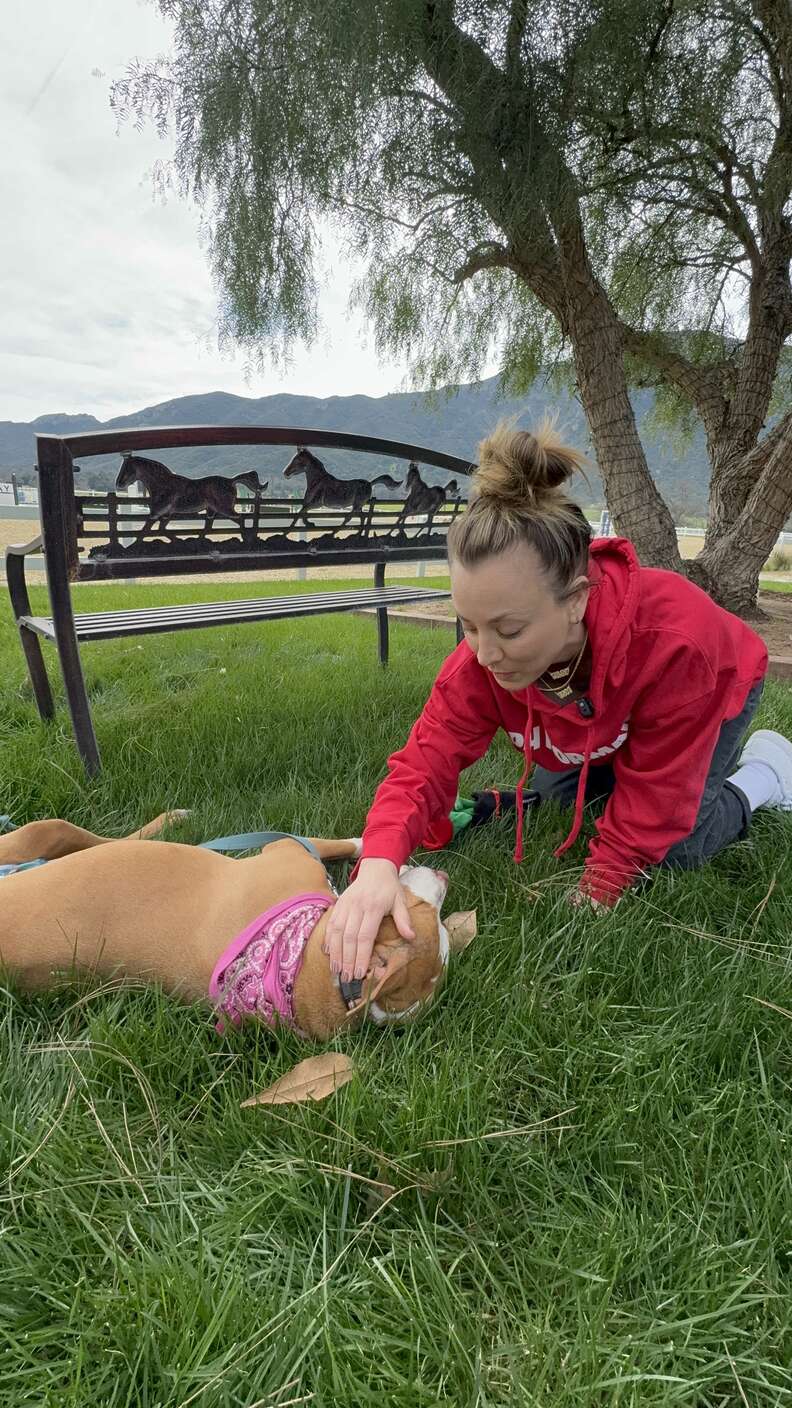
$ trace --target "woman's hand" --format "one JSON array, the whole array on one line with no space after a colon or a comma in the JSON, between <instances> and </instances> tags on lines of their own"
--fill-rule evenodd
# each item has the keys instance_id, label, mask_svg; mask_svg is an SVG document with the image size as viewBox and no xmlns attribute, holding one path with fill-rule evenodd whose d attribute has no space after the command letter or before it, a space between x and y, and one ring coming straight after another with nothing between
<instances>
[{"instance_id":1,"label":"woman's hand","mask_svg":"<svg viewBox=\"0 0 792 1408\"><path fill-rule=\"evenodd\" d=\"M382 919L391 914L402 938L411 939L415 937L410 921L405 895L399 880L397 867L390 861L376 857L362 860L355 880L339 898L332 910L325 934L324 951L329 954L332 972L341 976L344 981L364 977L369 967L373 948Z\"/></svg>"},{"instance_id":2,"label":"woman's hand","mask_svg":"<svg viewBox=\"0 0 792 1408\"><path fill-rule=\"evenodd\" d=\"M580 908L584 907L594 911L600 911L608 908L599 901L580 889L576 889L568 893L567 898L568 902L575 908Z\"/></svg>"}]
</instances>

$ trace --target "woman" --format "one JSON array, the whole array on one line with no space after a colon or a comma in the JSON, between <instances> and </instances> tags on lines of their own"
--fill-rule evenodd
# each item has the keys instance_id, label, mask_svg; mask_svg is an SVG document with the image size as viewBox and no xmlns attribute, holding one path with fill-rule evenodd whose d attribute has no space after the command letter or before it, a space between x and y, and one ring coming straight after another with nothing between
<instances>
[{"instance_id":1,"label":"woman","mask_svg":"<svg viewBox=\"0 0 792 1408\"><path fill-rule=\"evenodd\" d=\"M360 866L328 923L326 945L334 969L345 978L365 974L378 924L390 912L405 939L412 934L398 878L399 867L453 805L460 771L482 757L500 727L524 756L517 801L518 835L515 860L522 859L522 787L535 764L531 787L541 798L575 804L573 825L557 856L578 837L585 801L608 797L572 901L612 906L624 890L655 865L695 868L745 834L753 811L765 805L792 810L792 743L770 731L755 733L740 755L740 743L758 708L767 666L767 647L753 631L678 574L641 567L630 543L623 539L591 540L590 524L562 487L583 461L545 425L537 434L500 427L482 444L468 509L453 524L448 537L452 598L466 637L443 666L405 747L393 756L366 821Z\"/></svg>"}]
</instances>

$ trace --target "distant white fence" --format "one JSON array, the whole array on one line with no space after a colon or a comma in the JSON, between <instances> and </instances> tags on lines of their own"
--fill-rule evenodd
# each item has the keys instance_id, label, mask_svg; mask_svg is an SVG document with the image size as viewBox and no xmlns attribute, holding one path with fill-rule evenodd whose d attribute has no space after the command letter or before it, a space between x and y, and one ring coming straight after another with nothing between
<instances>
[{"instance_id":1,"label":"distant white fence","mask_svg":"<svg viewBox=\"0 0 792 1408\"><path fill-rule=\"evenodd\" d=\"M6 509L10 510L7 516L14 517L13 508L25 506L28 512L19 516L30 517L30 509L38 505L38 486L20 485L0 481L0 516ZM598 523L592 523L594 536L602 538L613 536L615 532L608 509L603 509ZM676 531L678 538L704 538L705 530L699 527L677 526ZM780 533L775 548L792 546L792 532L785 531ZM418 568L418 575L424 575L425 567L423 563ZM89 490L83 492L99 494L103 491ZM119 494L119 508L124 496ZM135 492L142 492L139 485Z\"/></svg>"},{"instance_id":2,"label":"distant white fence","mask_svg":"<svg viewBox=\"0 0 792 1408\"><path fill-rule=\"evenodd\" d=\"M610 514L607 510L603 510L598 524L595 528L595 537L608 537L613 535L614 531ZM678 538L691 537L703 539L705 535L705 529L699 527L677 526L675 530ZM792 544L792 531L782 531L777 539L776 548L786 547Z\"/></svg>"}]
</instances>

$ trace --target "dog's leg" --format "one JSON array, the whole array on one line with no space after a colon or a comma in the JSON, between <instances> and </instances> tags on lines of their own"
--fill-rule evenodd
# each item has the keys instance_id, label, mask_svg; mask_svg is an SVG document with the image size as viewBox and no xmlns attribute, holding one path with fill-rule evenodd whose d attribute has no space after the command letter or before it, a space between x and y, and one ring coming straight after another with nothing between
<instances>
[{"instance_id":1,"label":"dog's leg","mask_svg":"<svg viewBox=\"0 0 792 1408\"><path fill-rule=\"evenodd\" d=\"M123 839L148 839L158 836L166 827L186 818L190 814L189 810L181 809L173 809L159 815L151 821L131 833ZM99 838L107 840L117 839L119 838Z\"/></svg>"},{"instance_id":2,"label":"dog's leg","mask_svg":"<svg viewBox=\"0 0 792 1408\"><path fill-rule=\"evenodd\" d=\"M322 860L356 860L360 857L361 845L361 838L352 838L340 840L334 840L310 838L313 845Z\"/></svg>"},{"instance_id":3,"label":"dog's leg","mask_svg":"<svg viewBox=\"0 0 792 1408\"><path fill-rule=\"evenodd\" d=\"M30 823L0 837L0 864L16 864L38 859L53 860L72 853L117 840L113 837L103 837L61 819L47 819ZM130 835L129 839L144 839L158 835L167 824L180 819L187 814L183 811L165 812Z\"/></svg>"},{"instance_id":4,"label":"dog's leg","mask_svg":"<svg viewBox=\"0 0 792 1408\"><path fill-rule=\"evenodd\" d=\"M38 859L50 860L103 843L105 839L61 819L47 819L30 823L8 834L0 835L0 863L21 863Z\"/></svg>"}]
</instances>

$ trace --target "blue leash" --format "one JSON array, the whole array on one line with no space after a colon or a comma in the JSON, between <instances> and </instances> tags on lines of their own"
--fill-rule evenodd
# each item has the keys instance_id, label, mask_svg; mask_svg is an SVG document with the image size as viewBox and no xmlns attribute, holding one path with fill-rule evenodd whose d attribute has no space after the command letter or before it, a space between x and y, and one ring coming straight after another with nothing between
<instances>
[{"instance_id":1,"label":"blue leash","mask_svg":"<svg viewBox=\"0 0 792 1408\"><path fill-rule=\"evenodd\" d=\"M277 831L261 831L218 838L201 844L201 848L218 851L242 852L261 848L277 840L288 839L296 841L301 845L316 859L320 859L318 852L312 842L306 838Z\"/></svg>"}]
</instances>

